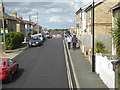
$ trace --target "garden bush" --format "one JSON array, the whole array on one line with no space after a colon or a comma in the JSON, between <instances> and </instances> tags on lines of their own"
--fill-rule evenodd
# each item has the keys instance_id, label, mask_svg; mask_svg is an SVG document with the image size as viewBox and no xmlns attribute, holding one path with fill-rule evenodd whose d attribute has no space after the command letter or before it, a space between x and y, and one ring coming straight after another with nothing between
<instances>
[{"instance_id":1,"label":"garden bush","mask_svg":"<svg viewBox=\"0 0 120 90\"><path fill-rule=\"evenodd\" d=\"M6 41L6 49L14 49L20 46L24 40L24 34L21 32L11 32L5 35Z\"/></svg>"},{"instance_id":2,"label":"garden bush","mask_svg":"<svg viewBox=\"0 0 120 90\"><path fill-rule=\"evenodd\" d=\"M37 31L35 29L32 34L32 35L37 34Z\"/></svg>"},{"instance_id":3,"label":"garden bush","mask_svg":"<svg viewBox=\"0 0 120 90\"><path fill-rule=\"evenodd\" d=\"M107 53L109 51L105 50L104 44L101 42L96 41L95 44L95 53Z\"/></svg>"}]
</instances>

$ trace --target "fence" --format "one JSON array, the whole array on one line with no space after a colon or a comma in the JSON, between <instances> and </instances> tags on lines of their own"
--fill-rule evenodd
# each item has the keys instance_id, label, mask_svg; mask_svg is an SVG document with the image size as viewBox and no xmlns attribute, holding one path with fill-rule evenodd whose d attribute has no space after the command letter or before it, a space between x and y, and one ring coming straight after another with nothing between
<instances>
[{"instance_id":1,"label":"fence","mask_svg":"<svg viewBox=\"0 0 120 90\"><path fill-rule=\"evenodd\" d=\"M107 86L109 88L115 88L115 72L113 70L113 64L111 62L116 60L107 60L109 59L105 56L104 58L102 55L103 54L96 54L96 67L95 65L96 69L96 73L100 75L99 76Z\"/></svg>"}]
</instances>

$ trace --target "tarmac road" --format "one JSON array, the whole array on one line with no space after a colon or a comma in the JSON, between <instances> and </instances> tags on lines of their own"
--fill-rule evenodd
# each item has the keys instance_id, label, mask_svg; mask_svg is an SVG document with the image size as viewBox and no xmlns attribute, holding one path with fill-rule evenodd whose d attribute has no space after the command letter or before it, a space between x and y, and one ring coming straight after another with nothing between
<instances>
[{"instance_id":1,"label":"tarmac road","mask_svg":"<svg viewBox=\"0 0 120 90\"><path fill-rule=\"evenodd\" d=\"M66 68L64 52L62 40L61 38L56 38L58 39L49 39L44 42L42 46L36 47L28 48L16 57L13 59L16 60L20 65L20 69L18 74L15 74L15 75L12 82L6 83L3 84L3 88L68 88L68 84Z\"/></svg>"}]
</instances>

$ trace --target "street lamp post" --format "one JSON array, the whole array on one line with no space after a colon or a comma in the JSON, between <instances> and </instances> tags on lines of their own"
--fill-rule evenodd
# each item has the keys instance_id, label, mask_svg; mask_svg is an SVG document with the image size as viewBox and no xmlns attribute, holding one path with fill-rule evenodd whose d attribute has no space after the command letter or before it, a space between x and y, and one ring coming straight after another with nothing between
<instances>
[{"instance_id":1,"label":"street lamp post","mask_svg":"<svg viewBox=\"0 0 120 90\"><path fill-rule=\"evenodd\" d=\"M94 0L93 1L93 49L92 62L92 72L95 72L95 62L94 49Z\"/></svg>"},{"instance_id":2,"label":"street lamp post","mask_svg":"<svg viewBox=\"0 0 120 90\"><path fill-rule=\"evenodd\" d=\"M4 43L4 53L6 53L6 48L5 35L5 31L4 18L4 11L3 0L1 0L1 7L2 5L1 9L2 11L1 10L2 14L2 16L1 14L2 18L3 30Z\"/></svg>"}]
</instances>

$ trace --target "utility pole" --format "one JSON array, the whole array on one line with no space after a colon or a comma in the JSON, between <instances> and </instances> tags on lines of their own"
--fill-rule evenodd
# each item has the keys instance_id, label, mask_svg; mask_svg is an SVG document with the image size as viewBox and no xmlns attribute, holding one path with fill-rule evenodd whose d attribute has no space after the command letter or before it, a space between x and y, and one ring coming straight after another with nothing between
<instances>
[{"instance_id":1,"label":"utility pole","mask_svg":"<svg viewBox=\"0 0 120 90\"><path fill-rule=\"evenodd\" d=\"M29 23L31 20L31 15L29 15Z\"/></svg>"},{"instance_id":2,"label":"utility pole","mask_svg":"<svg viewBox=\"0 0 120 90\"><path fill-rule=\"evenodd\" d=\"M1 0L1 5L2 7L1 8L2 12L1 10L2 14L2 16L1 14L2 18L3 30L4 43L4 53L6 53L6 47L5 34L5 27L4 23L5 25L4 20L4 11L3 0Z\"/></svg>"},{"instance_id":3,"label":"utility pole","mask_svg":"<svg viewBox=\"0 0 120 90\"><path fill-rule=\"evenodd\" d=\"M95 72L95 62L94 49L94 0L93 1L93 49L92 62L92 72Z\"/></svg>"},{"instance_id":4,"label":"utility pole","mask_svg":"<svg viewBox=\"0 0 120 90\"><path fill-rule=\"evenodd\" d=\"M76 34L76 31L75 20L74 21L74 30Z\"/></svg>"},{"instance_id":5,"label":"utility pole","mask_svg":"<svg viewBox=\"0 0 120 90\"><path fill-rule=\"evenodd\" d=\"M37 23L38 26L38 17L39 19L38 13L37 11ZM39 34L39 25L38 27L37 25L37 27L38 31Z\"/></svg>"}]
</instances>

